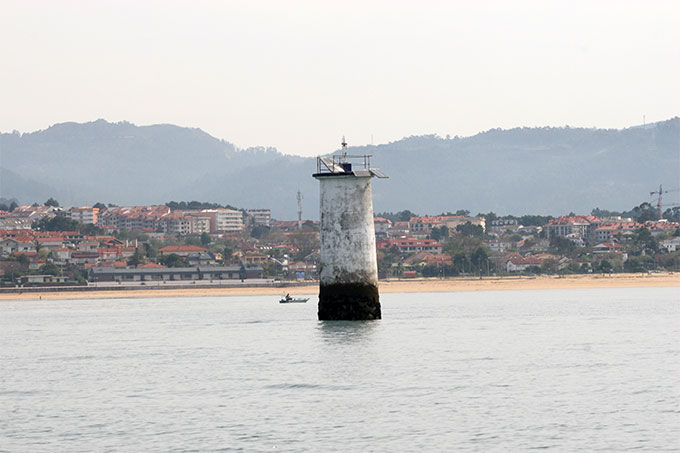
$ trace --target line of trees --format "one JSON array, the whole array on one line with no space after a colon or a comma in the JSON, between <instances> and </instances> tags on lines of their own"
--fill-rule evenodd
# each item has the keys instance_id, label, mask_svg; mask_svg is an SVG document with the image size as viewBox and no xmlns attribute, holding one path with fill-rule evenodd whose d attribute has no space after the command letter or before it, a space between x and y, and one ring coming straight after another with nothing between
<instances>
[{"instance_id":1,"label":"line of trees","mask_svg":"<svg viewBox=\"0 0 680 453\"><path fill-rule=\"evenodd\" d=\"M164 204L172 210L190 210L213 209L225 208L227 209L238 210L238 209L228 204L222 205L218 203L205 202L193 201L188 202L184 201L177 202L175 201L171 201Z\"/></svg>"}]
</instances>

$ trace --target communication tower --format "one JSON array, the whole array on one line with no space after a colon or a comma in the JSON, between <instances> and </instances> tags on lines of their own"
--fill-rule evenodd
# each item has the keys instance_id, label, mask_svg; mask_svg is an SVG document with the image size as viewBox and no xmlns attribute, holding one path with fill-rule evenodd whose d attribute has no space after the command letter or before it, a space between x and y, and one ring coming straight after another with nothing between
<instances>
[{"instance_id":1,"label":"communication tower","mask_svg":"<svg viewBox=\"0 0 680 453\"><path fill-rule=\"evenodd\" d=\"M302 203L303 197L300 190L298 188L297 194L298 214L298 230L302 230Z\"/></svg>"}]
</instances>

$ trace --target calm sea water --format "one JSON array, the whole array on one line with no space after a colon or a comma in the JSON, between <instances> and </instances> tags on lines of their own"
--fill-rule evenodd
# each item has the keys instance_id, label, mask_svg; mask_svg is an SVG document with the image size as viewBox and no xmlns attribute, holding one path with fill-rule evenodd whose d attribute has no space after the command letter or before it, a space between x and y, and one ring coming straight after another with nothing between
<instances>
[{"instance_id":1,"label":"calm sea water","mask_svg":"<svg viewBox=\"0 0 680 453\"><path fill-rule=\"evenodd\" d=\"M680 450L680 289L611 289L382 295L384 320L372 322L317 322L316 303L281 305L272 297L6 302L0 304L0 452L155 451L509 451L543 449L566 451Z\"/></svg>"}]
</instances>

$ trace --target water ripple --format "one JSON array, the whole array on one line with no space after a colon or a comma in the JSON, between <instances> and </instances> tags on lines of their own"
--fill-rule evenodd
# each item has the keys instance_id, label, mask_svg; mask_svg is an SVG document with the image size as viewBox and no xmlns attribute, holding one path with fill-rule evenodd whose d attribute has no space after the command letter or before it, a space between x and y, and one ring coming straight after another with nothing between
<instances>
[{"instance_id":1,"label":"water ripple","mask_svg":"<svg viewBox=\"0 0 680 453\"><path fill-rule=\"evenodd\" d=\"M415 304L412 295L382 294L384 319L375 323L317 322L315 304L287 309L265 297L27 302L0 304L0 451L142 451L149 452L184 451L519 451L549 449L564 451L680 451L680 349L680 316L676 289L648 289L419 294Z\"/></svg>"}]
</instances>

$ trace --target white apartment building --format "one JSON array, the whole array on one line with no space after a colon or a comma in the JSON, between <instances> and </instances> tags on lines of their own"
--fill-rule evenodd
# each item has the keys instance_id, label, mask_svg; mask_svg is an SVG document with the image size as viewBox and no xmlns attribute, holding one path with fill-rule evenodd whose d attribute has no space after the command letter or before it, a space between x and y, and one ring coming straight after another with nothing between
<instances>
[{"instance_id":1,"label":"white apartment building","mask_svg":"<svg viewBox=\"0 0 680 453\"><path fill-rule=\"evenodd\" d=\"M270 227L271 223L271 209L248 209L247 213L253 220L253 225L264 226Z\"/></svg>"},{"instance_id":2,"label":"white apartment building","mask_svg":"<svg viewBox=\"0 0 680 453\"><path fill-rule=\"evenodd\" d=\"M165 225L164 231L171 234L185 235L194 234L210 233L211 220L210 216L203 216L191 214L184 214L185 211L174 213L164 218L161 224Z\"/></svg>"},{"instance_id":3,"label":"white apartment building","mask_svg":"<svg viewBox=\"0 0 680 453\"><path fill-rule=\"evenodd\" d=\"M222 208L214 210L215 214L216 230L220 232L241 232L244 228L243 219L243 215L241 211Z\"/></svg>"},{"instance_id":4,"label":"white apartment building","mask_svg":"<svg viewBox=\"0 0 680 453\"><path fill-rule=\"evenodd\" d=\"M191 218L183 216L174 216L163 219L166 226L165 232L172 234L185 235L191 234Z\"/></svg>"},{"instance_id":5,"label":"white apartment building","mask_svg":"<svg viewBox=\"0 0 680 453\"><path fill-rule=\"evenodd\" d=\"M81 207L73 207L68 210L67 213L70 218L78 222L85 224L97 224L98 219L98 215L99 209L87 206Z\"/></svg>"},{"instance_id":6,"label":"white apartment building","mask_svg":"<svg viewBox=\"0 0 680 453\"><path fill-rule=\"evenodd\" d=\"M192 234L210 233L210 228L211 218L208 216L190 216L190 229Z\"/></svg>"}]
</instances>

